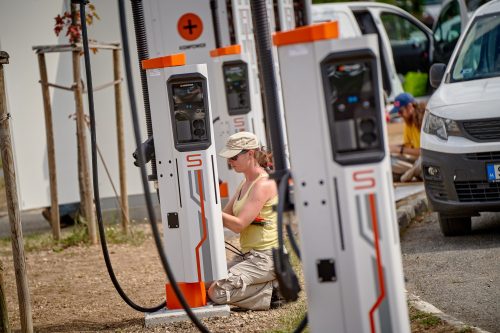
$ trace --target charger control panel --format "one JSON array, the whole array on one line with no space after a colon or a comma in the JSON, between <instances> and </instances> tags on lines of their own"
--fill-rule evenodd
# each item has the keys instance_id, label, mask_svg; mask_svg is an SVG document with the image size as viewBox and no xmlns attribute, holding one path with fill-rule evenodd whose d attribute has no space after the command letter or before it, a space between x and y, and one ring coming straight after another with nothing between
<instances>
[{"instance_id":1,"label":"charger control panel","mask_svg":"<svg viewBox=\"0 0 500 333\"><path fill-rule=\"evenodd\" d=\"M208 95L206 78L199 74L197 75L174 75L168 80L167 84L169 95L175 147L179 151L203 150L210 146L210 127L208 101Z\"/></svg>"},{"instance_id":2,"label":"charger control panel","mask_svg":"<svg viewBox=\"0 0 500 333\"><path fill-rule=\"evenodd\" d=\"M251 100L249 87L248 66L245 62L238 60L236 61L229 61L224 63L222 67L224 80L228 110L229 116L240 115L248 113L251 111Z\"/></svg>"},{"instance_id":3,"label":"charger control panel","mask_svg":"<svg viewBox=\"0 0 500 333\"><path fill-rule=\"evenodd\" d=\"M380 87L376 87L378 81L375 55L369 50L352 52L338 53L328 56L322 61L321 66L326 107L329 124L331 144L335 161L342 165L360 164L377 162L385 157L382 130L383 112L380 108L380 98L378 92Z\"/></svg>"}]
</instances>

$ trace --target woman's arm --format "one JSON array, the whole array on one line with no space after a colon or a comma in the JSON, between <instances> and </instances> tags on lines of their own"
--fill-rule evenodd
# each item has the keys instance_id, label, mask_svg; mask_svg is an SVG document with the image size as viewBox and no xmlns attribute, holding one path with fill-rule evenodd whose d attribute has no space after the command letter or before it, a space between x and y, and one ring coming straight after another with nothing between
<instances>
[{"instance_id":1,"label":"woman's arm","mask_svg":"<svg viewBox=\"0 0 500 333\"><path fill-rule=\"evenodd\" d=\"M238 196L239 191L239 189L233 196L230 200L224 207L222 210L223 214L226 213L228 214L233 215L233 211L232 208L236 199L237 194Z\"/></svg>"},{"instance_id":2,"label":"woman's arm","mask_svg":"<svg viewBox=\"0 0 500 333\"><path fill-rule=\"evenodd\" d=\"M390 152L393 154L398 154L402 155L405 154L415 156L417 157L420 156L420 148L413 148L408 145L403 144L401 145L391 145L390 148Z\"/></svg>"},{"instance_id":3,"label":"woman's arm","mask_svg":"<svg viewBox=\"0 0 500 333\"><path fill-rule=\"evenodd\" d=\"M275 196L277 192L275 181L261 180L256 183L249 194L248 198L245 205L237 216L234 216L225 212L222 213L223 219L223 225L234 232L239 233L245 229L258 215L267 200Z\"/></svg>"},{"instance_id":4,"label":"woman's arm","mask_svg":"<svg viewBox=\"0 0 500 333\"><path fill-rule=\"evenodd\" d=\"M418 157L420 156L420 148L413 148L403 145L402 150L401 148L401 153L404 154L412 155Z\"/></svg>"}]
</instances>

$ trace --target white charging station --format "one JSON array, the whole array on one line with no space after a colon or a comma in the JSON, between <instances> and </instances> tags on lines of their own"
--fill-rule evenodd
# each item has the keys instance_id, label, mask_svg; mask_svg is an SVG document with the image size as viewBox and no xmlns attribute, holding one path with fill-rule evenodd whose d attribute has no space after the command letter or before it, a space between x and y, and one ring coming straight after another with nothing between
<instances>
[{"instance_id":1,"label":"white charging station","mask_svg":"<svg viewBox=\"0 0 500 333\"><path fill-rule=\"evenodd\" d=\"M254 132L260 138L265 138L265 129L262 121L263 117L262 104L259 93L254 91L256 78L252 75L247 56L241 53L241 45L233 45L216 49L211 51L213 73L210 80L217 88L212 95L215 99L214 105L218 108L218 117L213 123L216 151L220 151L224 147L228 137L233 134L242 131ZM229 199L229 194L234 194L242 179L242 175L235 172L228 163L226 158L217 157L220 185L221 199Z\"/></svg>"},{"instance_id":2,"label":"white charging station","mask_svg":"<svg viewBox=\"0 0 500 333\"><path fill-rule=\"evenodd\" d=\"M298 215L303 263L307 294L309 323L312 332L410 332L408 312L406 303L398 228L396 219L383 104L378 42L375 35L339 40L337 21L276 34L273 40L278 49L289 143L291 168L294 181L295 208Z\"/></svg>"},{"instance_id":3,"label":"white charging station","mask_svg":"<svg viewBox=\"0 0 500 333\"><path fill-rule=\"evenodd\" d=\"M155 147L161 212L164 234L164 247L175 277L190 307L201 307L207 304L205 289L205 282L227 278L227 270L220 200L219 196L217 167L206 65L185 65L185 54L177 54L143 61L143 67L147 73ZM182 309L170 285L166 283L167 309Z\"/></svg>"}]
</instances>

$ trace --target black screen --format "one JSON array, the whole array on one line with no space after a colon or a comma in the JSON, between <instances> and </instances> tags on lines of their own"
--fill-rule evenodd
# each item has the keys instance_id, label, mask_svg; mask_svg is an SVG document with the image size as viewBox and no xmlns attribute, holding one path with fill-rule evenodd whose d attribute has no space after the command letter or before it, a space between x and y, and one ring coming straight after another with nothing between
<instances>
[{"instance_id":1,"label":"black screen","mask_svg":"<svg viewBox=\"0 0 500 333\"><path fill-rule=\"evenodd\" d=\"M368 63L360 62L354 63L331 63L326 65L326 72L329 81L330 97L330 101L334 114L335 120L350 119L356 117L374 107L374 93L372 83L372 75L370 67Z\"/></svg>"},{"instance_id":2,"label":"black screen","mask_svg":"<svg viewBox=\"0 0 500 333\"><path fill-rule=\"evenodd\" d=\"M226 92L229 115L235 115L247 113L250 111L250 100L247 64L240 61L234 62L226 62L223 66L223 73Z\"/></svg>"}]
</instances>

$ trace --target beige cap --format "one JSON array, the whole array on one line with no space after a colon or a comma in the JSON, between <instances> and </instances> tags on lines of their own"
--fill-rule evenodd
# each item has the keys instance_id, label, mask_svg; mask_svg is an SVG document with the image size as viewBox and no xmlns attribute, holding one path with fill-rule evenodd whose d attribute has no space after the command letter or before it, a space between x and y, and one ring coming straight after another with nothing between
<instances>
[{"instance_id":1,"label":"beige cap","mask_svg":"<svg viewBox=\"0 0 500 333\"><path fill-rule=\"evenodd\" d=\"M230 158L235 156L244 150L258 149L260 146L259 141L256 135L250 132L239 132L234 134L229 137L224 148L219 152L219 156L226 158Z\"/></svg>"}]
</instances>

